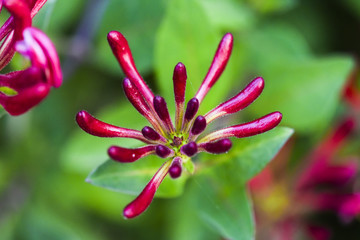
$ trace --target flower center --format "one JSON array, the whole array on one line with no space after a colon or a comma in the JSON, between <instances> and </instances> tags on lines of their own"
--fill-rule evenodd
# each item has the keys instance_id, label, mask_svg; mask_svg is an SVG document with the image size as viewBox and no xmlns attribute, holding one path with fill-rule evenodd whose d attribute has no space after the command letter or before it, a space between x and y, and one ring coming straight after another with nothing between
<instances>
[{"instance_id":1,"label":"flower center","mask_svg":"<svg viewBox=\"0 0 360 240\"><path fill-rule=\"evenodd\" d=\"M179 147L183 142L183 137L179 137L175 136L174 137L171 145L175 147Z\"/></svg>"}]
</instances>

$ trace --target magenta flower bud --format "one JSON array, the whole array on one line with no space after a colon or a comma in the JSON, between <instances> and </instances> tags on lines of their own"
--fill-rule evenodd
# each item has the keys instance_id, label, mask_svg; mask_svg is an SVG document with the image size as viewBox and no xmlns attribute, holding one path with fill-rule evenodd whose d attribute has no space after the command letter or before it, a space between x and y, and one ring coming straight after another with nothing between
<instances>
[{"instance_id":1,"label":"magenta flower bud","mask_svg":"<svg viewBox=\"0 0 360 240\"><path fill-rule=\"evenodd\" d=\"M198 143L208 142L212 142L216 140L231 137L235 137L239 138L252 136L268 131L277 126L280 122L282 118L282 114L279 112L274 112L256 120L246 123L229 127L213 132L199 140Z\"/></svg>"},{"instance_id":2,"label":"magenta flower bud","mask_svg":"<svg viewBox=\"0 0 360 240\"><path fill-rule=\"evenodd\" d=\"M204 117L200 115L195 119L195 120L191 130L191 132L193 135L197 135L203 132L205 129L207 125L205 117Z\"/></svg>"},{"instance_id":3,"label":"magenta flower bud","mask_svg":"<svg viewBox=\"0 0 360 240\"><path fill-rule=\"evenodd\" d=\"M23 31L24 41L20 42L17 42L16 47L17 51L18 51L25 55L27 51L20 51L19 46L23 45L27 46L28 51L28 55L31 60L33 65L37 65L38 62L43 62L44 71L48 83L52 86L56 88L61 87L63 77L60 65L60 61L55 47L49 38L41 31L35 28L31 27L32 28L27 28ZM39 60L42 55L45 57L45 60Z\"/></svg>"},{"instance_id":4,"label":"magenta flower bud","mask_svg":"<svg viewBox=\"0 0 360 240\"><path fill-rule=\"evenodd\" d=\"M193 98L191 99L190 99L187 105L187 106L185 114L185 120L189 121L193 119L197 112L199 108L199 103L198 99L194 98Z\"/></svg>"},{"instance_id":5,"label":"magenta flower bud","mask_svg":"<svg viewBox=\"0 0 360 240\"><path fill-rule=\"evenodd\" d=\"M304 190L312 188L318 188L319 186L344 187L352 181L354 180L357 174L358 166L357 161L347 161L346 163L339 165L332 165L324 158L316 158L309 167L308 165L306 172L305 170L298 181L297 185L298 190Z\"/></svg>"},{"instance_id":6,"label":"magenta flower bud","mask_svg":"<svg viewBox=\"0 0 360 240\"><path fill-rule=\"evenodd\" d=\"M186 70L185 66L181 63L178 63L175 67L173 75L174 92L175 98L176 108L175 119L175 123L176 129L178 132L181 128L183 118L184 110L185 93L187 76Z\"/></svg>"},{"instance_id":7,"label":"magenta flower bud","mask_svg":"<svg viewBox=\"0 0 360 240\"><path fill-rule=\"evenodd\" d=\"M168 110L166 102L161 96L155 96L153 100L154 108L156 112L160 119L164 122L166 126L169 131L174 131L173 126Z\"/></svg>"},{"instance_id":8,"label":"magenta flower bud","mask_svg":"<svg viewBox=\"0 0 360 240\"><path fill-rule=\"evenodd\" d=\"M49 91L49 85L40 83L32 87L26 89L14 96L8 96L0 92L0 105L2 105L7 112L11 115L16 116L24 113L34 106L38 104L48 95Z\"/></svg>"},{"instance_id":9,"label":"magenta flower bud","mask_svg":"<svg viewBox=\"0 0 360 240\"><path fill-rule=\"evenodd\" d=\"M139 113L143 115L157 130L160 130L161 128L159 125L150 108L137 88L132 83L128 78L125 78L123 82L123 87L125 94L130 102L136 109Z\"/></svg>"},{"instance_id":10,"label":"magenta flower bud","mask_svg":"<svg viewBox=\"0 0 360 240\"><path fill-rule=\"evenodd\" d=\"M232 146L232 142L227 138L213 142L203 143L198 146L203 149L207 152L215 154L219 154L228 152Z\"/></svg>"},{"instance_id":11,"label":"magenta flower bud","mask_svg":"<svg viewBox=\"0 0 360 240\"><path fill-rule=\"evenodd\" d=\"M132 149L124 148L116 146L111 146L108 150L108 154L113 160L124 163L133 162L139 159L149 155L155 153L155 146L151 145L143 147L134 149Z\"/></svg>"},{"instance_id":12,"label":"magenta flower bud","mask_svg":"<svg viewBox=\"0 0 360 240\"><path fill-rule=\"evenodd\" d=\"M360 193L353 193L345 198L338 211L344 222L348 222L352 220L352 219L360 214Z\"/></svg>"},{"instance_id":13,"label":"magenta flower bud","mask_svg":"<svg viewBox=\"0 0 360 240\"><path fill-rule=\"evenodd\" d=\"M153 102L154 95L150 89L144 81L140 75L135 65L131 51L127 41L123 35L119 32L115 31L111 31L108 35L108 41L114 54L125 74L135 85L149 104Z\"/></svg>"},{"instance_id":14,"label":"magenta flower bud","mask_svg":"<svg viewBox=\"0 0 360 240\"><path fill-rule=\"evenodd\" d=\"M101 121L95 118L85 111L81 111L76 115L76 120L79 126L86 132L92 135L102 137L115 137L132 138L148 143L148 140L144 138L144 137L140 131L129 129L118 127Z\"/></svg>"},{"instance_id":15,"label":"magenta flower bud","mask_svg":"<svg viewBox=\"0 0 360 240\"><path fill-rule=\"evenodd\" d=\"M214 57L213 61L208 72L199 89L195 96L199 101L200 104L210 89L216 82L224 70L229 59L232 51L233 43L233 37L230 33L226 33L228 34L225 34L219 45Z\"/></svg>"},{"instance_id":16,"label":"magenta flower bud","mask_svg":"<svg viewBox=\"0 0 360 240\"><path fill-rule=\"evenodd\" d=\"M181 157L175 157L169 169L169 174L171 178L175 179L181 176L182 170L182 161Z\"/></svg>"},{"instance_id":17,"label":"magenta flower bud","mask_svg":"<svg viewBox=\"0 0 360 240\"><path fill-rule=\"evenodd\" d=\"M13 17L14 19L14 25L15 29L14 36L15 41L21 39L22 37L22 32L25 28L30 27L32 22L31 19L30 11L29 6L27 1L19 0L3 0L4 7L8 10Z\"/></svg>"},{"instance_id":18,"label":"magenta flower bud","mask_svg":"<svg viewBox=\"0 0 360 240\"><path fill-rule=\"evenodd\" d=\"M175 101L177 105L183 105L185 100L185 93L187 76L186 69L183 63L182 64L181 62L176 65L174 70L173 77L174 89Z\"/></svg>"},{"instance_id":19,"label":"magenta flower bud","mask_svg":"<svg viewBox=\"0 0 360 240\"><path fill-rule=\"evenodd\" d=\"M221 104L214 109L207 113L205 116L207 123L209 123L219 117L237 112L245 108L249 105L260 95L264 88L264 80L260 77L258 77L248 84L245 89L244 89L238 94L232 98Z\"/></svg>"},{"instance_id":20,"label":"magenta flower bud","mask_svg":"<svg viewBox=\"0 0 360 240\"><path fill-rule=\"evenodd\" d=\"M141 131L144 137L149 140L155 141L160 140L161 137L160 136L155 130L148 126L146 126L141 130L143 131Z\"/></svg>"},{"instance_id":21,"label":"magenta flower bud","mask_svg":"<svg viewBox=\"0 0 360 240\"><path fill-rule=\"evenodd\" d=\"M1 2L3 5L9 12L13 16L10 16L0 29L0 40L2 43L0 49L0 55L1 53L0 62L0 70L4 68L8 64L12 58L15 52L14 46L15 42L22 39L23 30L31 26L31 17L32 19L46 2L46 0L29 1L23 0L6 0Z\"/></svg>"},{"instance_id":22,"label":"magenta flower bud","mask_svg":"<svg viewBox=\"0 0 360 240\"><path fill-rule=\"evenodd\" d=\"M169 157L172 152L172 150L171 150L167 147L163 145L157 145L155 151L158 156L162 158L165 158Z\"/></svg>"},{"instance_id":23,"label":"magenta flower bud","mask_svg":"<svg viewBox=\"0 0 360 240\"><path fill-rule=\"evenodd\" d=\"M163 180L167 174L171 163L171 161L166 161L161 167L155 174L154 176L146 186L139 196L124 208L123 214L125 218L133 218L144 212L148 207L152 201L154 197L156 191Z\"/></svg>"},{"instance_id":24,"label":"magenta flower bud","mask_svg":"<svg viewBox=\"0 0 360 240\"><path fill-rule=\"evenodd\" d=\"M197 152L198 151L198 147L196 143L194 142L190 142L187 144L182 146L181 148L181 152L186 155L190 157L194 156Z\"/></svg>"}]
</instances>

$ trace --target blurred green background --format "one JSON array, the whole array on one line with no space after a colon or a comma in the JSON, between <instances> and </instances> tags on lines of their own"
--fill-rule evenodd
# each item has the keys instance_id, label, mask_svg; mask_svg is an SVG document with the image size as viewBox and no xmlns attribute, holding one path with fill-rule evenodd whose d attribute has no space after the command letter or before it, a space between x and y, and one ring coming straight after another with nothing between
<instances>
[{"instance_id":1,"label":"blurred green background","mask_svg":"<svg viewBox=\"0 0 360 240\"><path fill-rule=\"evenodd\" d=\"M0 120L0 239L199 239L222 239L217 232L195 220L188 202L195 201L186 193L192 190L185 187L185 193L180 197L169 199L156 199L148 210L139 218L129 221L122 219L122 209L133 197L88 184L85 179L93 169L107 159L106 150L111 143L121 143L117 140L105 140L88 135L80 130L75 121L75 116L78 111L85 109L100 119L126 128L131 114L127 112L130 105L124 97L122 86L123 74L108 45L106 36L109 31L116 30L122 32L129 42L138 70L154 91L163 95L173 110L172 73L175 63L182 61L187 68L189 81L186 98L191 98L205 75L217 46L224 33L231 32L234 36L234 49L227 68L214 90L210 92L200 111L205 112L235 93L256 76L264 76L266 88L260 98L246 110L227 121L227 123L250 120L276 110L283 112L282 125L294 128L296 138L300 139L294 159L302 157L347 109L340 101L343 86L356 64L360 51L360 1L353 0L167 0L148 1L144 0L49 0L34 20L34 25L46 32L53 41L60 55L65 82L61 88L53 90L46 100L29 112L19 117L3 116ZM17 55L11 63L13 70L18 69L24 61ZM134 126L143 126L140 118L133 121Z\"/></svg>"}]
</instances>

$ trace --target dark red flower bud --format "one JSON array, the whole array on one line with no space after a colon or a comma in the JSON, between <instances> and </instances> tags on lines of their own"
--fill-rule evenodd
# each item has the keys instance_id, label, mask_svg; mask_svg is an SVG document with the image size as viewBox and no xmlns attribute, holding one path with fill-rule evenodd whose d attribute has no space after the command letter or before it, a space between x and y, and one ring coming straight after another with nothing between
<instances>
[{"instance_id":1,"label":"dark red flower bud","mask_svg":"<svg viewBox=\"0 0 360 240\"><path fill-rule=\"evenodd\" d=\"M233 37L230 33L226 33L228 34L225 34L219 45L207 74L195 96L199 101L200 104L206 95L210 89L216 82L224 70L231 54L233 45Z\"/></svg>"},{"instance_id":2,"label":"dark red flower bud","mask_svg":"<svg viewBox=\"0 0 360 240\"><path fill-rule=\"evenodd\" d=\"M169 156L172 152L169 148L163 145L157 145L155 150L157 155L162 158L165 158Z\"/></svg>"},{"instance_id":3,"label":"dark red flower bud","mask_svg":"<svg viewBox=\"0 0 360 240\"><path fill-rule=\"evenodd\" d=\"M229 127L213 132L199 140L198 143L208 142L212 142L216 140L231 137L235 137L239 138L252 136L268 131L277 126L280 122L282 118L282 114L279 112L274 112L255 120L250 122Z\"/></svg>"},{"instance_id":4,"label":"dark red flower bud","mask_svg":"<svg viewBox=\"0 0 360 240\"><path fill-rule=\"evenodd\" d=\"M76 120L79 126L86 132L92 135L102 137L117 137L132 138L137 139L146 143L149 143L147 139L145 139L141 132L136 130L128 129L115 126L101 121L95 118L85 111L81 111L76 115Z\"/></svg>"},{"instance_id":5,"label":"dark red flower bud","mask_svg":"<svg viewBox=\"0 0 360 240\"><path fill-rule=\"evenodd\" d=\"M174 130L168 110L167 105L165 99L160 96L155 96L153 100L154 108L156 112L160 119L164 122L166 126L169 131L173 131Z\"/></svg>"},{"instance_id":6,"label":"dark red flower bud","mask_svg":"<svg viewBox=\"0 0 360 240\"><path fill-rule=\"evenodd\" d=\"M187 106L185 114L185 120L189 121L193 119L197 112L199 108L199 102L197 98L191 98L187 104Z\"/></svg>"},{"instance_id":7,"label":"dark red flower bud","mask_svg":"<svg viewBox=\"0 0 360 240\"><path fill-rule=\"evenodd\" d=\"M26 28L31 26L31 18L29 6L27 1L15 0L3 0L4 7L7 8L7 9L14 18L14 23L15 33L14 31L15 37L14 35L15 40L18 40L22 38L22 31Z\"/></svg>"},{"instance_id":8,"label":"dark red flower bud","mask_svg":"<svg viewBox=\"0 0 360 240\"><path fill-rule=\"evenodd\" d=\"M125 218L133 218L137 216L146 210L152 201L154 197L156 191L163 180L167 174L171 163L171 161L166 161L161 167L155 174L138 197L129 204L124 208L123 214Z\"/></svg>"},{"instance_id":9,"label":"dark red flower bud","mask_svg":"<svg viewBox=\"0 0 360 240\"><path fill-rule=\"evenodd\" d=\"M155 146L151 145L143 147L134 149L132 149L124 148L116 146L111 146L108 150L108 154L113 160L125 163L126 162L133 162L139 159L149 155L153 153L155 153Z\"/></svg>"},{"instance_id":10,"label":"dark red flower bud","mask_svg":"<svg viewBox=\"0 0 360 240\"><path fill-rule=\"evenodd\" d=\"M185 65L180 62L175 67L173 75L174 93L175 97L175 101L177 105L183 104L185 100L185 94L187 75Z\"/></svg>"},{"instance_id":11,"label":"dark red flower bud","mask_svg":"<svg viewBox=\"0 0 360 240\"><path fill-rule=\"evenodd\" d=\"M14 116L16 116L24 113L34 106L38 104L48 95L49 91L49 86L46 84L40 83L32 87L26 89L13 96L8 96L0 92L0 103L8 113Z\"/></svg>"},{"instance_id":12,"label":"dark red flower bud","mask_svg":"<svg viewBox=\"0 0 360 240\"><path fill-rule=\"evenodd\" d=\"M141 131L144 137L149 140L156 141L160 139L160 136L155 130L148 126L146 126L141 130L143 131Z\"/></svg>"},{"instance_id":13,"label":"dark red flower bud","mask_svg":"<svg viewBox=\"0 0 360 240\"><path fill-rule=\"evenodd\" d=\"M209 123L219 117L237 112L245 108L249 105L260 95L264 88L264 80L260 77L258 77L248 84L240 93L223 103L219 105L215 108L206 114L205 117L207 121L207 123Z\"/></svg>"},{"instance_id":14,"label":"dark red flower bud","mask_svg":"<svg viewBox=\"0 0 360 240\"><path fill-rule=\"evenodd\" d=\"M205 130L207 124L206 121L205 117L204 117L200 115L195 119L195 120L191 130L191 132L193 135L197 135L201 133Z\"/></svg>"},{"instance_id":15,"label":"dark red flower bud","mask_svg":"<svg viewBox=\"0 0 360 240\"><path fill-rule=\"evenodd\" d=\"M135 65L130 48L127 41L123 35L119 32L115 31L111 31L108 35L108 41L114 54L125 74L132 81L142 94L147 102L150 104L153 102L154 95L150 89L144 81L140 75Z\"/></svg>"},{"instance_id":16,"label":"dark red flower bud","mask_svg":"<svg viewBox=\"0 0 360 240\"><path fill-rule=\"evenodd\" d=\"M226 139L222 139L215 142L211 142L205 143L200 145L200 147L205 149L207 152L215 154L219 154L227 152L232 147L232 143L229 138L228 140L226 137Z\"/></svg>"},{"instance_id":17,"label":"dark red flower bud","mask_svg":"<svg viewBox=\"0 0 360 240\"><path fill-rule=\"evenodd\" d=\"M190 142L187 144L182 146L181 148L181 152L186 155L190 157L194 156L197 153L198 149L197 144L194 142Z\"/></svg>"},{"instance_id":18,"label":"dark red flower bud","mask_svg":"<svg viewBox=\"0 0 360 240\"><path fill-rule=\"evenodd\" d=\"M176 157L172 162L172 163L169 169L169 173L170 177L174 179L180 177L182 172L182 159L180 157Z\"/></svg>"}]
</instances>

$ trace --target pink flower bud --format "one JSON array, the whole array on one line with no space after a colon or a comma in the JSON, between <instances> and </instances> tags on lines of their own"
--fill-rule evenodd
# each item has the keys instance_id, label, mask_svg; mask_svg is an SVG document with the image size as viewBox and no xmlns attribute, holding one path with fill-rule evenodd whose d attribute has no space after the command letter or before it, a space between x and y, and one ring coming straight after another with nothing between
<instances>
[{"instance_id":1,"label":"pink flower bud","mask_svg":"<svg viewBox=\"0 0 360 240\"><path fill-rule=\"evenodd\" d=\"M126 162L133 162L139 159L149 155L155 153L155 146L151 145L143 147L134 149L132 149L124 148L116 146L112 146L108 149L108 153L111 158L117 161L125 163Z\"/></svg>"}]
</instances>

